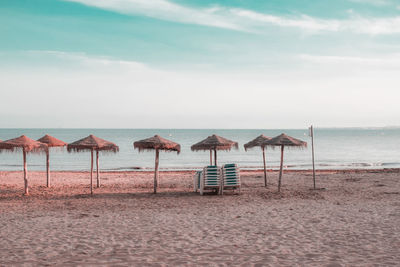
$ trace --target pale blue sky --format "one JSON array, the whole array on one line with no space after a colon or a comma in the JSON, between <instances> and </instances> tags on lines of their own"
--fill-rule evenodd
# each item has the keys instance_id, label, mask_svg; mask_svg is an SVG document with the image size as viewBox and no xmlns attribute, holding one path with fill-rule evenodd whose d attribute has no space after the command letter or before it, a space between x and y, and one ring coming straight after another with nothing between
<instances>
[{"instance_id":1,"label":"pale blue sky","mask_svg":"<svg viewBox=\"0 0 400 267\"><path fill-rule=\"evenodd\" d=\"M190 0L76 0L66 1L44 0L1 0L0 5L0 79L2 99L10 99L0 105L0 127L59 127L146 128L303 128L312 123L321 127L338 126L376 126L399 125L400 111L398 87L400 83L400 0L277 0L273 1L241 0Z\"/></svg>"}]
</instances>

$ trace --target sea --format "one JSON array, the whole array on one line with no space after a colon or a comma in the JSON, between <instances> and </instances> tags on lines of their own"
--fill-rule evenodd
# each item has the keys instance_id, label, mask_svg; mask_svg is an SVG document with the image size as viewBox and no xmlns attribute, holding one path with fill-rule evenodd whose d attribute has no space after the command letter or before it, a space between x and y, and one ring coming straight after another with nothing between
<instances>
[{"instance_id":1,"label":"sea","mask_svg":"<svg viewBox=\"0 0 400 267\"><path fill-rule=\"evenodd\" d=\"M105 153L100 155L100 170L105 171L151 171L154 167L155 152L149 151L140 152L133 147L133 142L139 140L153 136L157 134L180 144L182 153L166 152L160 152L160 170L197 170L209 164L209 151L196 152L191 151L190 146L213 134L219 135L238 142L240 148L229 151L218 151L218 165L229 163L236 163L243 169L262 169L262 153L260 148L255 148L245 151L243 145L261 134L271 137L284 133L307 142L309 147L302 149L285 149L284 158L284 169L312 169L312 161L311 139L308 129L0 129L0 139L5 140L24 135L36 140L46 134L51 135L68 143L81 139L91 134L116 143L120 149L118 153ZM400 128L314 128L315 169L367 169L400 168ZM50 164L52 170L63 170L82 171L90 169L90 152L68 153L66 149L55 148L50 150ZM22 170L23 157L21 151L9 152L4 152L0 154L0 170L15 171ZM27 154L28 170L45 170L45 154ZM271 169L278 169L280 162L280 149L267 149L266 154L267 167Z\"/></svg>"}]
</instances>

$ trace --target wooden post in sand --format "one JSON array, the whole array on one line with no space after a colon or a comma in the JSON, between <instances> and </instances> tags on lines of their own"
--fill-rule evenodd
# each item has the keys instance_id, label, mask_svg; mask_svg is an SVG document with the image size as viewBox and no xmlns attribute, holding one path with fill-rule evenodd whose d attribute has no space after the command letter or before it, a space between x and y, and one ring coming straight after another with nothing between
<instances>
[{"instance_id":1,"label":"wooden post in sand","mask_svg":"<svg viewBox=\"0 0 400 267\"><path fill-rule=\"evenodd\" d=\"M49 187L50 187L50 173L49 158L49 150L47 150L46 153L46 167L47 177L47 181L46 186Z\"/></svg>"},{"instance_id":2,"label":"wooden post in sand","mask_svg":"<svg viewBox=\"0 0 400 267\"><path fill-rule=\"evenodd\" d=\"M100 186L100 182L99 169L99 152L100 151L96 150L96 164L97 180L97 188L101 187Z\"/></svg>"},{"instance_id":3,"label":"wooden post in sand","mask_svg":"<svg viewBox=\"0 0 400 267\"><path fill-rule=\"evenodd\" d=\"M214 152L214 158L215 166L217 166L217 151L215 147Z\"/></svg>"},{"instance_id":4,"label":"wooden post in sand","mask_svg":"<svg viewBox=\"0 0 400 267\"><path fill-rule=\"evenodd\" d=\"M266 188L267 186L267 182L266 167L266 163L265 152L265 148L266 147L262 146L263 158L264 174L264 183Z\"/></svg>"},{"instance_id":5,"label":"wooden post in sand","mask_svg":"<svg viewBox=\"0 0 400 267\"><path fill-rule=\"evenodd\" d=\"M24 163L23 161L24 167L24 195L29 195L28 186L27 173L27 169L26 152L24 148L23 150L23 159Z\"/></svg>"},{"instance_id":6,"label":"wooden post in sand","mask_svg":"<svg viewBox=\"0 0 400 267\"><path fill-rule=\"evenodd\" d=\"M281 157L280 170L278 184L278 192L280 192L281 186L281 181L283 169L283 161L284 151L284 147L282 144L281 149Z\"/></svg>"},{"instance_id":7,"label":"wooden post in sand","mask_svg":"<svg viewBox=\"0 0 400 267\"><path fill-rule=\"evenodd\" d=\"M93 161L93 152L94 152L92 148L91 153L91 167L90 182L90 187L91 195L93 195L93 164L94 166Z\"/></svg>"},{"instance_id":8,"label":"wooden post in sand","mask_svg":"<svg viewBox=\"0 0 400 267\"><path fill-rule=\"evenodd\" d=\"M315 167L314 150L314 140L313 127L312 124L310 128L310 132L312 143L312 157L313 173L313 188L315 191L316 187L316 182L315 171Z\"/></svg>"},{"instance_id":9,"label":"wooden post in sand","mask_svg":"<svg viewBox=\"0 0 400 267\"><path fill-rule=\"evenodd\" d=\"M212 165L212 150L210 148L210 165Z\"/></svg>"},{"instance_id":10,"label":"wooden post in sand","mask_svg":"<svg viewBox=\"0 0 400 267\"><path fill-rule=\"evenodd\" d=\"M159 159L159 149L156 149L155 162L155 166L154 183L154 191L155 195L157 193L158 179L158 175Z\"/></svg>"}]
</instances>

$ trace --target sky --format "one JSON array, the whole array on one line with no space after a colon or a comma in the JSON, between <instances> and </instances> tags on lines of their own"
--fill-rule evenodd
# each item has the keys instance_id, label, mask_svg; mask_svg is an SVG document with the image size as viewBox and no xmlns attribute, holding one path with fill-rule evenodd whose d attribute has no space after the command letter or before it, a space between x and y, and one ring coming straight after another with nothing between
<instances>
[{"instance_id":1,"label":"sky","mask_svg":"<svg viewBox=\"0 0 400 267\"><path fill-rule=\"evenodd\" d=\"M0 106L0 128L261 128L305 128L312 124L318 127L379 127L400 125L400 1L396 0L213 0L0 0L0 90L2 102Z\"/></svg>"}]
</instances>

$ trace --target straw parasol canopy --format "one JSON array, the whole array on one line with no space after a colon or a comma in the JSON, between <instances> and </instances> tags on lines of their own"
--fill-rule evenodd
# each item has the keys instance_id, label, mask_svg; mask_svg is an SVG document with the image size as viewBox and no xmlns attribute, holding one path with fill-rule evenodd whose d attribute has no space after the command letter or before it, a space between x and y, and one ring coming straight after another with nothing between
<instances>
[{"instance_id":1,"label":"straw parasol canopy","mask_svg":"<svg viewBox=\"0 0 400 267\"><path fill-rule=\"evenodd\" d=\"M266 188L267 186L267 181L266 168L265 149L265 142L266 142L272 139L262 134L251 141L245 144L244 147L246 151L249 149L256 147L261 147L263 156L264 175L264 184Z\"/></svg>"},{"instance_id":2,"label":"straw parasol canopy","mask_svg":"<svg viewBox=\"0 0 400 267\"><path fill-rule=\"evenodd\" d=\"M20 136L20 137L4 141L5 142L0 142L0 150L6 150L16 152L14 151L22 150L23 154L24 177L24 190L25 196L29 194L28 186L27 169L26 154L29 153L36 153L47 152L48 148L48 146L47 145L29 138L24 135Z\"/></svg>"},{"instance_id":3,"label":"straw parasol canopy","mask_svg":"<svg viewBox=\"0 0 400 267\"><path fill-rule=\"evenodd\" d=\"M93 183L92 179L93 175L93 152L96 151L96 161L97 183L97 187L100 187L99 164L99 151L106 152L111 152L116 153L119 151L119 147L115 144L111 142L97 137L93 135L90 135L87 137L74 142L67 145L68 152L78 152L91 151L91 171L90 182L91 194L93 194Z\"/></svg>"},{"instance_id":4,"label":"straw parasol canopy","mask_svg":"<svg viewBox=\"0 0 400 267\"><path fill-rule=\"evenodd\" d=\"M225 138L214 134L214 135L210 136L203 140L191 146L191 150L194 151L205 151L210 150L210 164L212 164L212 151L214 151L214 162L216 166L217 164L217 150L224 150L228 151L232 149L232 147L238 149L238 143L234 141Z\"/></svg>"},{"instance_id":5,"label":"straw parasol canopy","mask_svg":"<svg viewBox=\"0 0 400 267\"><path fill-rule=\"evenodd\" d=\"M46 135L37 140L38 141L42 143L48 144L46 145L49 147L62 147L67 146L67 143L58 139L47 134Z\"/></svg>"},{"instance_id":6,"label":"straw parasol canopy","mask_svg":"<svg viewBox=\"0 0 400 267\"><path fill-rule=\"evenodd\" d=\"M149 151L153 150L174 151L176 151L179 155L181 148L179 144L172 141L166 139L158 135L154 136L149 138L134 142L134 148L139 150L139 152L145 151L145 150Z\"/></svg>"},{"instance_id":7,"label":"straw parasol canopy","mask_svg":"<svg viewBox=\"0 0 400 267\"><path fill-rule=\"evenodd\" d=\"M68 152L80 152L96 150L97 151L104 151L113 152L115 153L119 151L119 147L115 144L109 141L100 138L93 135L90 135L87 137L79 140L72 143L68 144L67 148Z\"/></svg>"},{"instance_id":8,"label":"straw parasol canopy","mask_svg":"<svg viewBox=\"0 0 400 267\"><path fill-rule=\"evenodd\" d=\"M302 148L303 147L307 147L307 142L289 136L283 133L282 134L271 139L264 144L267 146L272 146L270 147L277 146L286 146Z\"/></svg>"},{"instance_id":9,"label":"straw parasol canopy","mask_svg":"<svg viewBox=\"0 0 400 267\"><path fill-rule=\"evenodd\" d=\"M23 135L17 138L7 140L0 143L0 150L4 149L13 151L21 149L27 153L38 153L45 152L47 149L47 145L29 138L29 137Z\"/></svg>"},{"instance_id":10,"label":"straw parasol canopy","mask_svg":"<svg viewBox=\"0 0 400 267\"><path fill-rule=\"evenodd\" d=\"M158 178L159 156L159 152L160 150L167 151L176 151L179 155L181 148L179 144L161 137L162 136L156 135L153 137L134 142L134 149L138 149L140 151L138 152L144 151L155 150L156 152L155 159L154 182L154 193L157 193L158 182Z\"/></svg>"},{"instance_id":11,"label":"straw parasol canopy","mask_svg":"<svg viewBox=\"0 0 400 267\"><path fill-rule=\"evenodd\" d=\"M303 141L289 136L283 133L281 135L277 136L266 142L265 143L266 146L273 147L280 146L281 148L281 157L280 170L278 184L278 191L280 191L281 185L281 181L283 169L283 161L284 147L287 146L293 148L302 148L307 147L307 143Z\"/></svg>"},{"instance_id":12,"label":"straw parasol canopy","mask_svg":"<svg viewBox=\"0 0 400 267\"><path fill-rule=\"evenodd\" d=\"M37 140L38 141L42 143L46 143L49 148L54 147L63 147L67 146L67 143L56 138L46 134L46 135ZM46 155L46 165L47 179L46 186L49 187L50 187L50 173L49 154L49 150L47 150Z\"/></svg>"}]
</instances>

